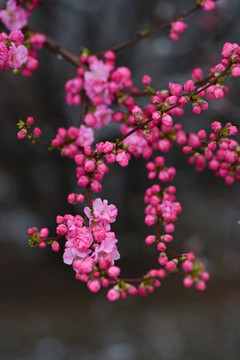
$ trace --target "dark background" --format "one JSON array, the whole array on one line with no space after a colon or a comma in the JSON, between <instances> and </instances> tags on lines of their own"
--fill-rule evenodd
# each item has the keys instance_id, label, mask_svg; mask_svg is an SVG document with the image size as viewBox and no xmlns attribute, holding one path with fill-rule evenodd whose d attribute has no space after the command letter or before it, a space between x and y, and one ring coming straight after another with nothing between
<instances>
[{"instance_id":1,"label":"dark background","mask_svg":"<svg viewBox=\"0 0 240 360\"><path fill-rule=\"evenodd\" d=\"M104 289L96 295L89 292L84 284L74 279L74 271L62 262L62 253L56 254L49 249L42 250L28 247L26 231L29 226L48 227L55 233L55 215L67 213L81 213L82 209L68 205L66 201L68 193L77 190L73 164L70 160L59 157L58 152L49 152L43 147L16 139L16 121L32 115L43 131L43 140L50 141L59 126L69 126L78 124L80 109L67 107L64 100L64 82L75 75L75 68L44 48L39 54L40 66L30 79L12 75L10 71L0 74L0 117L1 121L0 144L0 226L1 230L0 249L1 255L0 286L1 290L0 307L0 360L134 360L151 359L240 360L240 334L239 330L240 312L240 231L237 222L240 218L239 183L229 186L208 170L199 174L188 164L184 155L173 149L167 157L169 165L176 166L178 171L174 183L177 187L177 198L183 206L183 211L176 224L175 240L170 247L178 252L194 250L204 262L212 277L205 293L183 288L181 276L168 279L156 293L145 298L133 297L113 303L106 301ZM30 26L45 31L76 53L84 46L96 52L127 40L146 27L152 28L193 6L194 0L145 1L141 0L62 0L42 3L32 14ZM187 18L189 26L177 43L170 42L167 30L118 53L118 65L130 66L136 84L140 86L141 76L147 72L152 78L154 88L166 88L169 81L186 81L194 67L201 66L207 75L208 68L219 62L224 41L239 42L240 0L219 0L217 12L211 13L198 12ZM118 245L122 256L118 263L122 268L122 275L135 276L157 266L156 255L153 248L144 246L144 237L151 230L143 224L144 214L143 194L148 183L144 160L132 160L127 170L114 165L110 174L105 177L101 197L118 206L120 215L113 227L119 241ZM239 97L240 79L229 79L229 93L224 100L211 102L209 111L200 116L193 115L189 107L181 121L185 129L197 131L201 128L209 128L212 121L231 122L238 126L240 106ZM115 139L119 134L117 125L113 124L97 133L97 139Z\"/></svg>"}]
</instances>

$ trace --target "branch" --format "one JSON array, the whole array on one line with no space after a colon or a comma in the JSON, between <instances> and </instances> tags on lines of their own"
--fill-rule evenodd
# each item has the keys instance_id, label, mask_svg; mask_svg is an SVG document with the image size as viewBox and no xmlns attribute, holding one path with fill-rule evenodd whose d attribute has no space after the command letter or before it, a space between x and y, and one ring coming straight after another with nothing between
<instances>
[{"instance_id":1,"label":"branch","mask_svg":"<svg viewBox=\"0 0 240 360\"><path fill-rule=\"evenodd\" d=\"M87 185L86 188L86 194L87 206L90 208L92 208L92 201L91 190L90 185Z\"/></svg>"},{"instance_id":2,"label":"branch","mask_svg":"<svg viewBox=\"0 0 240 360\"><path fill-rule=\"evenodd\" d=\"M43 34L46 38L46 40L44 46L54 53L61 56L62 57L66 60L73 65L77 67L81 67L87 70L87 66L81 63L79 57L80 59L80 56L70 51L70 50L63 46L50 36L43 32L35 29L31 29L27 28L25 29L33 33L38 33Z\"/></svg>"},{"instance_id":3,"label":"branch","mask_svg":"<svg viewBox=\"0 0 240 360\"><path fill-rule=\"evenodd\" d=\"M143 278L120 278L117 280L126 282L128 283L131 282L139 282L143 281Z\"/></svg>"},{"instance_id":4,"label":"branch","mask_svg":"<svg viewBox=\"0 0 240 360\"><path fill-rule=\"evenodd\" d=\"M109 50L115 52L119 51L132 45L148 37L153 35L166 28L171 26L171 23L187 16L201 8L201 5L195 5L194 7L190 9L185 11L181 14L168 22L164 23L161 25L152 30L147 32L143 31L139 33L138 33L136 37L130 40L119 45L113 47L107 50ZM97 55L104 53L106 51L102 51Z\"/></svg>"},{"instance_id":5,"label":"branch","mask_svg":"<svg viewBox=\"0 0 240 360\"><path fill-rule=\"evenodd\" d=\"M45 146L49 148L50 146L51 148L51 144L45 142L37 139L34 139L34 142Z\"/></svg>"}]
</instances>

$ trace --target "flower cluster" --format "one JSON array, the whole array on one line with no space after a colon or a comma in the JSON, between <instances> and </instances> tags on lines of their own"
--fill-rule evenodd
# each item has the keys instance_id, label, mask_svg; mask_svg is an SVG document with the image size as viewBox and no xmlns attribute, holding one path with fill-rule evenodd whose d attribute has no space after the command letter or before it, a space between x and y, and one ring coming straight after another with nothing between
<instances>
[{"instance_id":1,"label":"flower cluster","mask_svg":"<svg viewBox=\"0 0 240 360\"><path fill-rule=\"evenodd\" d=\"M6 5L6 9L0 11L0 19L5 26L8 30L13 30L14 28L21 29L25 26L26 26L30 13L28 10L26 10L19 5L18 5L16 0L8 0Z\"/></svg>"},{"instance_id":2,"label":"flower cluster","mask_svg":"<svg viewBox=\"0 0 240 360\"><path fill-rule=\"evenodd\" d=\"M171 23L171 30L169 36L170 39L174 41L180 40L179 39L179 34L183 33L188 26L187 24L182 21L176 21Z\"/></svg>"},{"instance_id":3,"label":"flower cluster","mask_svg":"<svg viewBox=\"0 0 240 360\"><path fill-rule=\"evenodd\" d=\"M70 158L74 158L78 154L83 154L83 147L91 146L94 140L94 133L92 129L88 128L84 125L82 125L78 128L71 126L68 130L62 127L58 128L57 135L52 141L52 146L61 149L61 156L66 156Z\"/></svg>"},{"instance_id":4,"label":"flower cluster","mask_svg":"<svg viewBox=\"0 0 240 360\"><path fill-rule=\"evenodd\" d=\"M65 236L66 240L65 249L63 259L66 264L72 264L74 260L79 259L83 260L87 257L91 257L95 261L104 260L105 256L110 256L112 263L120 257L116 246L117 240L114 233L110 231L110 224L115 221L117 214L117 208L113 205L108 205L107 200L102 201L99 197L93 201L92 210L88 207L85 207L84 211L89 221L89 226L84 226L84 220L80 215L74 216L70 215L58 216L57 219L58 226L56 231L58 235Z\"/></svg>"},{"instance_id":5,"label":"flower cluster","mask_svg":"<svg viewBox=\"0 0 240 360\"><path fill-rule=\"evenodd\" d=\"M20 119L17 125L18 125L19 130L17 134L18 139L24 139L26 136L28 139L32 139L32 143L33 143L41 136L42 132L40 128L38 127L36 127L32 130L31 128L35 121L33 117L28 117L25 122L21 120Z\"/></svg>"},{"instance_id":6,"label":"flower cluster","mask_svg":"<svg viewBox=\"0 0 240 360\"><path fill-rule=\"evenodd\" d=\"M82 67L77 69L77 77L67 81L65 85L66 95L66 100L68 105L79 105L82 100L83 93L85 93L90 101L89 110L83 119L86 125L95 129L99 129L109 124L111 120L113 111L108 107L113 103L116 98L117 94L124 90L128 89L132 86L131 73L127 67L120 67L115 69L115 53L109 51L104 54L104 61L99 59L95 56L81 56L81 61L88 65L89 69L85 72ZM123 98L119 101L123 102Z\"/></svg>"},{"instance_id":7,"label":"flower cluster","mask_svg":"<svg viewBox=\"0 0 240 360\"><path fill-rule=\"evenodd\" d=\"M195 257L196 256L192 253L188 253L187 255L186 253L186 258L187 259L182 262L182 269L186 275L183 281L184 286L187 287L192 287L195 283L195 286L198 290L203 291L206 289L206 283L210 278L209 274L205 269L203 263L199 262Z\"/></svg>"},{"instance_id":8,"label":"flower cluster","mask_svg":"<svg viewBox=\"0 0 240 360\"><path fill-rule=\"evenodd\" d=\"M146 190L145 196L143 201L149 205L146 206L145 213L146 214L145 221L146 225L151 226L155 224L160 221L164 226L165 232L170 233L168 232L173 232L175 228L172 222L176 221L178 215L182 209L180 203L175 201L176 200L175 195L176 190L174 186L168 186L162 191L160 185L156 184Z\"/></svg>"},{"instance_id":9,"label":"flower cluster","mask_svg":"<svg viewBox=\"0 0 240 360\"><path fill-rule=\"evenodd\" d=\"M220 122L215 121L211 124L213 131L209 135L209 139L207 142L207 135L205 130L200 130L197 135L191 133L188 138L188 145L184 146L182 150L186 154L191 154L188 160L190 164L195 164L198 172L203 171L208 166L209 169L215 171L215 175L224 178L226 183L230 186L236 179L240 180L240 164L239 166L240 152L239 143L235 140L227 138L232 135L236 135L238 133L238 129L230 123L227 123L223 129Z\"/></svg>"},{"instance_id":10,"label":"flower cluster","mask_svg":"<svg viewBox=\"0 0 240 360\"><path fill-rule=\"evenodd\" d=\"M46 39L45 35L38 33L33 34L35 33L28 32L25 36L24 43L28 50L28 59L26 63L24 65L21 70L22 75L26 77L28 77L32 76L32 72L36 70L38 68L39 62L37 58L38 54L38 50L42 49L45 43Z\"/></svg>"},{"instance_id":11,"label":"flower cluster","mask_svg":"<svg viewBox=\"0 0 240 360\"><path fill-rule=\"evenodd\" d=\"M103 259L96 261L91 257L87 257L84 259L78 259L73 262L73 267L76 272L75 278L80 280L86 282L89 290L95 293L99 291L101 287L107 288L111 284L115 284L120 273L120 268L113 265L112 257L110 255L106 255Z\"/></svg>"},{"instance_id":12,"label":"flower cluster","mask_svg":"<svg viewBox=\"0 0 240 360\"><path fill-rule=\"evenodd\" d=\"M42 0L8 0L6 4L6 9L2 10L0 10L0 20L5 26L8 30L19 29L20 29L24 28L27 24L28 20L30 16L30 11L34 10L37 7L38 3ZM25 9L23 5L27 6L26 7Z\"/></svg>"},{"instance_id":13,"label":"flower cluster","mask_svg":"<svg viewBox=\"0 0 240 360\"><path fill-rule=\"evenodd\" d=\"M175 123L175 119L183 116L186 107L191 104L193 116L207 110L211 100L221 100L229 90L224 81L227 76L240 77L240 46L235 43L225 43L222 50L222 59L218 64L210 69L207 77L203 79L203 71L199 68L193 68L192 75L184 84L169 82L167 89L156 90L152 88L152 78L146 74L142 77L143 93L134 86L130 69L124 66L116 67L116 54L112 51L107 51L98 57L85 49L79 58L74 62L77 66L77 76L65 82L66 100L68 105L82 105L80 122L80 126L59 127L55 138L48 144L40 141L41 130L37 127L31 130L35 120L31 117L18 123L18 139L29 138L33 143L38 142L60 151L61 155L73 159L76 165L77 184L82 188L80 193L70 193L67 200L71 204L86 203L84 210L85 218L79 215L71 215L57 216L56 236L49 238L47 228L38 229L34 227L28 230L30 245L42 248L51 245L53 251L59 251L60 241L64 242L63 262L74 268L76 278L86 283L90 291L95 292L112 285L107 294L107 298L112 301L134 294L145 296L161 286L162 280L171 275L181 271L184 275L183 283L185 287L195 286L198 290L205 290L209 275L202 264L193 253L177 254L168 248L173 239L174 223L182 210L181 204L175 200L176 187L172 185L164 186L166 182L175 180L176 170L174 166L166 166L165 154L174 146L182 149L183 153L189 156L189 163L196 165L196 170L200 171L208 167L230 184L236 179L240 180L240 147L237 141L229 138L239 131L229 122L224 128L221 123L216 121L211 124L212 130L209 136L203 128L197 134L186 132L180 123ZM146 245L156 244L158 269L151 269L139 279L120 279L120 268L113 263L120 258L115 233L111 231L111 224L115 222L118 211L115 205L109 204L107 200L92 199L92 192L101 192L103 176L110 171L111 164L116 162L122 167L127 167L131 158L142 156L147 162L148 178L156 182L146 190L144 198L145 207L145 224L156 229L144 239ZM43 34L33 33L25 28L31 11L36 7L40 0L7 0L6 10L0 11L0 19L11 33L0 33L0 69L14 68L15 73L21 71L24 76L31 76L33 71L38 67L37 51L44 46L46 39ZM94 131L108 125L112 121L119 124L120 138L115 141L101 141L94 145ZM174 41L178 40L180 35L187 27L182 16L169 22L170 32L169 37ZM215 1L207 0L199 0L196 7L209 11L215 9ZM142 95L150 99L145 107L138 106L137 98ZM65 50L64 55L66 59L75 55ZM53 50L62 55L61 49L57 47ZM137 41L148 33L141 32Z\"/></svg>"},{"instance_id":14,"label":"flower cluster","mask_svg":"<svg viewBox=\"0 0 240 360\"><path fill-rule=\"evenodd\" d=\"M39 232L38 228L34 227L28 229L29 241L29 245L32 246L39 246L39 248L44 248L48 245L47 244L52 246L52 250L56 252L60 251L59 250L59 244L54 238L52 239L48 238L49 232L50 231L46 228L42 228Z\"/></svg>"},{"instance_id":15,"label":"flower cluster","mask_svg":"<svg viewBox=\"0 0 240 360\"><path fill-rule=\"evenodd\" d=\"M205 11L212 11L214 10L216 5L215 6L215 1L209 0L201 0L200 4Z\"/></svg>"},{"instance_id":16,"label":"flower cluster","mask_svg":"<svg viewBox=\"0 0 240 360\"><path fill-rule=\"evenodd\" d=\"M23 33L19 30L13 29L8 36L6 33L0 33L0 68L5 72L8 68L8 67L17 69L21 68L23 64L27 62L28 58L28 51L26 47L22 43L24 39Z\"/></svg>"}]
</instances>

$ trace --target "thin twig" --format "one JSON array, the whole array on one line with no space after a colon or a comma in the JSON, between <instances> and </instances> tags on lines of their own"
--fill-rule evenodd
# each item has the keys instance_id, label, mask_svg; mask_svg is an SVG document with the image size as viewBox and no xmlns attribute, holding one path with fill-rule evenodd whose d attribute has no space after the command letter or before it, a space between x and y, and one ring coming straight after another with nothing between
<instances>
[{"instance_id":1,"label":"thin twig","mask_svg":"<svg viewBox=\"0 0 240 360\"><path fill-rule=\"evenodd\" d=\"M35 141L33 142L38 143L45 146L50 147L51 147L51 144L49 144L43 141L36 139L33 140Z\"/></svg>"},{"instance_id":2,"label":"thin twig","mask_svg":"<svg viewBox=\"0 0 240 360\"><path fill-rule=\"evenodd\" d=\"M78 55L72 52L68 49L62 45L50 36L43 32L35 29L31 29L27 28L25 29L33 33L38 33L43 34L46 38L44 45L46 48L60 56L69 62L73 65L77 67L81 67L87 70L87 66L81 63L80 60L80 55Z\"/></svg>"},{"instance_id":3,"label":"thin twig","mask_svg":"<svg viewBox=\"0 0 240 360\"><path fill-rule=\"evenodd\" d=\"M86 198L88 207L91 208L92 206L92 201L91 190L90 185L87 185L86 188Z\"/></svg>"},{"instance_id":4,"label":"thin twig","mask_svg":"<svg viewBox=\"0 0 240 360\"><path fill-rule=\"evenodd\" d=\"M190 9L183 12L183 13L167 22L147 32L143 31L137 34L137 36L130 40L119 45L113 47L107 50L109 50L115 52L119 51L132 45L148 37L153 35L166 28L171 26L171 23L178 20L188 16L189 15L201 8L201 6L199 5L195 5L194 7ZM106 51L102 51L97 55L100 55Z\"/></svg>"},{"instance_id":5,"label":"thin twig","mask_svg":"<svg viewBox=\"0 0 240 360\"><path fill-rule=\"evenodd\" d=\"M141 278L119 278L118 280L126 282L140 282L144 280Z\"/></svg>"},{"instance_id":6,"label":"thin twig","mask_svg":"<svg viewBox=\"0 0 240 360\"><path fill-rule=\"evenodd\" d=\"M183 254L177 254L169 249L167 247L166 251L172 255L177 258L179 258L183 256Z\"/></svg>"}]
</instances>

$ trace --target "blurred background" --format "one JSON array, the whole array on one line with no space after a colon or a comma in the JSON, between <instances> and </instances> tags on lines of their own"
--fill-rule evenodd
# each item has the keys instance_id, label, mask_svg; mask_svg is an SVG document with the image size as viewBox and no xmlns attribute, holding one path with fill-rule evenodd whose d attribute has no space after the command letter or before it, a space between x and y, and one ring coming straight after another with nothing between
<instances>
[{"instance_id":1,"label":"blurred background","mask_svg":"<svg viewBox=\"0 0 240 360\"><path fill-rule=\"evenodd\" d=\"M54 136L58 127L78 124L80 109L66 106L64 98L64 83L75 76L75 68L44 48L39 54L40 66L30 79L12 75L10 71L0 74L0 119L1 123L0 142L0 244L1 260L0 283L1 288L0 309L0 360L140 360L151 359L240 360L240 228L237 222L240 218L240 187L238 183L228 186L208 170L199 175L179 151L172 149L167 157L169 166L175 166L178 171L174 183L177 188L177 199L183 205L183 211L176 223L175 240L170 247L177 252L195 251L212 275L206 293L183 288L180 275L169 279L156 292L146 298L132 297L113 303L107 302L104 289L96 295L89 292L84 284L74 279L74 270L62 262L62 252L57 254L48 249L29 248L26 231L29 226L49 227L54 235L56 214L81 213L83 208L69 205L66 200L68 193L77 190L73 163L39 145L17 140L17 121L32 115L43 131L43 140L50 141ZM195 0L151 0L61 0L41 3L31 16L30 26L46 32L77 54L83 45L95 52L105 49L134 37L139 31L157 26L193 6ZM219 0L217 9L214 13L198 12L187 18L188 28L177 43L170 41L166 30L118 53L117 65L130 66L136 86L140 86L142 74L150 74L154 88L165 89L170 81L182 83L188 79L193 68L201 66L207 76L208 69L219 62L224 41L239 42L240 28L240 1ZM122 276L138 276L157 266L156 254L153 247L145 247L144 240L150 229L144 225L143 193L150 182L147 178L144 160L132 160L126 170L114 165L110 174L105 177L101 196L119 207L118 221L112 226L119 240L118 246L121 254L118 264L122 269ZM239 123L240 104L239 99L240 79L229 79L229 93L224 100L211 102L210 109L201 116L194 115L189 107L181 121L185 129L197 132L201 128L209 128L212 121ZM117 123L97 132L97 139L114 139L119 135ZM0 8L6 3L0 0Z\"/></svg>"}]
</instances>

